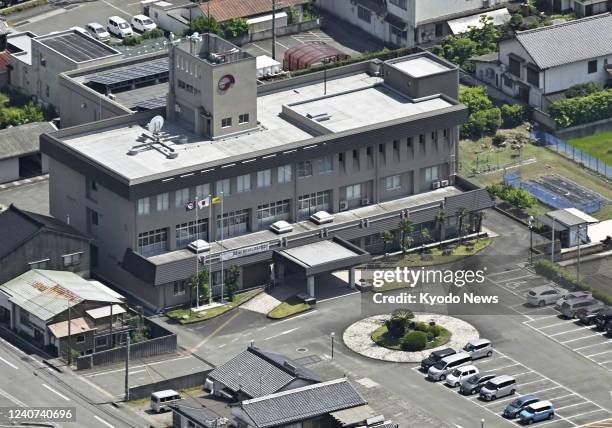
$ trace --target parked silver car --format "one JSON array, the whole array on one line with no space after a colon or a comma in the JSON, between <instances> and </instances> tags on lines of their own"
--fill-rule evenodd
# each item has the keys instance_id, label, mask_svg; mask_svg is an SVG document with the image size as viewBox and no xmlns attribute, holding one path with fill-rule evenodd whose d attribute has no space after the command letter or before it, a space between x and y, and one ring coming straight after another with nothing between
<instances>
[{"instance_id":1,"label":"parked silver car","mask_svg":"<svg viewBox=\"0 0 612 428\"><path fill-rule=\"evenodd\" d=\"M488 401L494 400L501 397L514 394L516 390L516 381L514 377L506 375L502 375L494 378L488 382L481 388L480 393L480 397Z\"/></svg>"},{"instance_id":2,"label":"parked silver car","mask_svg":"<svg viewBox=\"0 0 612 428\"><path fill-rule=\"evenodd\" d=\"M587 298L578 298L565 301L561 306L559 310L560 310L562 316L567 318L572 319L576 317L577 312L590 306L597 302L596 300Z\"/></svg>"},{"instance_id":3,"label":"parked silver car","mask_svg":"<svg viewBox=\"0 0 612 428\"><path fill-rule=\"evenodd\" d=\"M534 288L528 291L526 295L527 303L533 306L543 306L554 303L558 300L564 296L564 290L553 287L546 285L542 285Z\"/></svg>"},{"instance_id":4,"label":"parked silver car","mask_svg":"<svg viewBox=\"0 0 612 428\"><path fill-rule=\"evenodd\" d=\"M568 293L561 298L556 301L554 308L558 310L559 310L561 306L565 301L575 299L585 298L592 299L592 293L588 291L576 291Z\"/></svg>"},{"instance_id":5,"label":"parked silver car","mask_svg":"<svg viewBox=\"0 0 612 428\"><path fill-rule=\"evenodd\" d=\"M493 349L491 343L488 339L480 338L482 339L471 340L464 346L463 351L469 354L472 360L474 360L485 357L489 357L493 354Z\"/></svg>"},{"instance_id":6,"label":"parked silver car","mask_svg":"<svg viewBox=\"0 0 612 428\"><path fill-rule=\"evenodd\" d=\"M459 353L446 357L440 360L428 369L427 377L431 380L438 381L444 381L447 375L451 373L454 369L470 363L471 359L470 355L464 352L459 352Z\"/></svg>"}]
</instances>

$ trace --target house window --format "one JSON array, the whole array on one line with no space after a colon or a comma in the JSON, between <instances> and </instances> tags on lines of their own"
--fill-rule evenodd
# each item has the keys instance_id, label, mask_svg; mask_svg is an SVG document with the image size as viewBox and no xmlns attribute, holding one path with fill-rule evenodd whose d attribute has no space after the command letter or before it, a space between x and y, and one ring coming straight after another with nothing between
<instances>
[{"instance_id":1,"label":"house window","mask_svg":"<svg viewBox=\"0 0 612 428\"><path fill-rule=\"evenodd\" d=\"M444 24L442 23L437 23L435 26L435 36L436 38L440 38L444 36Z\"/></svg>"},{"instance_id":2,"label":"house window","mask_svg":"<svg viewBox=\"0 0 612 428\"><path fill-rule=\"evenodd\" d=\"M257 173L257 185L259 188L270 187L271 183L271 171L272 170L268 169L267 170L259 171Z\"/></svg>"},{"instance_id":3,"label":"house window","mask_svg":"<svg viewBox=\"0 0 612 428\"><path fill-rule=\"evenodd\" d=\"M389 0L391 4L392 4L405 10L407 9L407 0Z\"/></svg>"},{"instance_id":4,"label":"house window","mask_svg":"<svg viewBox=\"0 0 612 428\"><path fill-rule=\"evenodd\" d=\"M357 12L358 18L365 22L370 23L371 21L371 11L358 5L357 8Z\"/></svg>"},{"instance_id":5,"label":"house window","mask_svg":"<svg viewBox=\"0 0 612 428\"><path fill-rule=\"evenodd\" d=\"M30 269L48 269L49 265L50 259L43 259L45 260L41 260L29 263Z\"/></svg>"},{"instance_id":6,"label":"house window","mask_svg":"<svg viewBox=\"0 0 612 428\"><path fill-rule=\"evenodd\" d=\"M511 57L509 59L509 67L508 71L513 75L520 78L521 77L520 68L520 62L516 59L515 59Z\"/></svg>"},{"instance_id":7,"label":"house window","mask_svg":"<svg viewBox=\"0 0 612 428\"><path fill-rule=\"evenodd\" d=\"M216 183L216 191L217 195L223 194L225 195L229 195L230 193L230 180L231 179L227 178L226 179L218 180Z\"/></svg>"},{"instance_id":8,"label":"house window","mask_svg":"<svg viewBox=\"0 0 612 428\"><path fill-rule=\"evenodd\" d=\"M95 338L95 344L96 348L108 346L108 336L100 336Z\"/></svg>"},{"instance_id":9,"label":"house window","mask_svg":"<svg viewBox=\"0 0 612 428\"><path fill-rule=\"evenodd\" d=\"M588 72L589 74L596 73L598 68L598 62L597 60L593 60L588 62Z\"/></svg>"},{"instance_id":10,"label":"house window","mask_svg":"<svg viewBox=\"0 0 612 428\"><path fill-rule=\"evenodd\" d=\"M250 114L247 113L239 115L239 124L247 124L249 121L249 115ZM231 123L230 124L231 126Z\"/></svg>"},{"instance_id":11,"label":"house window","mask_svg":"<svg viewBox=\"0 0 612 428\"><path fill-rule=\"evenodd\" d=\"M425 180L429 182L431 181L435 181L439 179L440 167L438 166L434 166L425 169Z\"/></svg>"},{"instance_id":12,"label":"house window","mask_svg":"<svg viewBox=\"0 0 612 428\"><path fill-rule=\"evenodd\" d=\"M318 159L319 165L319 173L322 174L328 173L332 172L333 168L333 163L331 154Z\"/></svg>"},{"instance_id":13,"label":"house window","mask_svg":"<svg viewBox=\"0 0 612 428\"><path fill-rule=\"evenodd\" d=\"M313 172L312 161L308 160L306 160L298 163L298 178L304 178L309 177L313 175Z\"/></svg>"},{"instance_id":14,"label":"house window","mask_svg":"<svg viewBox=\"0 0 612 428\"><path fill-rule=\"evenodd\" d=\"M390 28L390 29L392 36L402 39L407 39L407 32L408 31L399 29L391 25Z\"/></svg>"},{"instance_id":15,"label":"house window","mask_svg":"<svg viewBox=\"0 0 612 428\"><path fill-rule=\"evenodd\" d=\"M292 168L290 164L278 167L277 175L278 177L278 183L283 184L281 183L286 183L291 182L292 178Z\"/></svg>"},{"instance_id":16,"label":"house window","mask_svg":"<svg viewBox=\"0 0 612 428\"><path fill-rule=\"evenodd\" d=\"M169 195L166 191L166 193L158 194L156 198L157 200L156 207L158 212L159 211L167 211L169 208Z\"/></svg>"},{"instance_id":17,"label":"house window","mask_svg":"<svg viewBox=\"0 0 612 428\"><path fill-rule=\"evenodd\" d=\"M290 220L290 199L285 200L259 205L257 211L257 218L260 230L265 229L273 223L280 220Z\"/></svg>"},{"instance_id":18,"label":"house window","mask_svg":"<svg viewBox=\"0 0 612 428\"><path fill-rule=\"evenodd\" d=\"M150 204L149 197L145 197L138 200L138 215L148 215L150 211ZM92 220L93 225L94 224L98 224Z\"/></svg>"},{"instance_id":19,"label":"house window","mask_svg":"<svg viewBox=\"0 0 612 428\"><path fill-rule=\"evenodd\" d=\"M196 222L192 221L176 225L175 232L176 244L177 248L186 248L190 243L199 239L208 240L208 219L199 219L196 227Z\"/></svg>"},{"instance_id":20,"label":"house window","mask_svg":"<svg viewBox=\"0 0 612 428\"><path fill-rule=\"evenodd\" d=\"M196 187L196 197L198 200L202 200L206 198L210 195L210 185L208 184L202 184L197 186Z\"/></svg>"},{"instance_id":21,"label":"house window","mask_svg":"<svg viewBox=\"0 0 612 428\"><path fill-rule=\"evenodd\" d=\"M237 191L238 193L247 192L251 190L251 178L250 174L246 174L237 177Z\"/></svg>"},{"instance_id":22,"label":"house window","mask_svg":"<svg viewBox=\"0 0 612 428\"><path fill-rule=\"evenodd\" d=\"M228 238L244 234L248 232L249 216L249 209L237 211L223 214L223 227L221 224L221 215L217 215L217 239L221 239L221 232L223 229L223 237Z\"/></svg>"},{"instance_id":23,"label":"house window","mask_svg":"<svg viewBox=\"0 0 612 428\"><path fill-rule=\"evenodd\" d=\"M81 343L85 342L85 336L83 335L77 335L76 338L76 343Z\"/></svg>"},{"instance_id":24,"label":"house window","mask_svg":"<svg viewBox=\"0 0 612 428\"><path fill-rule=\"evenodd\" d=\"M513 87L513 83L512 79L509 78L505 76L503 78L504 85L507 87L511 88Z\"/></svg>"},{"instance_id":25,"label":"house window","mask_svg":"<svg viewBox=\"0 0 612 428\"><path fill-rule=\"evenodd\" d=\"M222 121L222 128L227 128L232 126L232 118L230 117L228 118L223 118Z\"/></svg>"},{"instance_id":26,"label":"house window","mask_svg":"<svg viewBox=\"0 0 612 428\"><path fill-rule=\"evenodd\" d=\"M173 295L176 296L180 296L185 294L185 283L184 279L179 281L174 281L173 286Z\"/></svg>"},{"instance_id":27,"label":"house window","mask_svg":"<svg viewBox=\"0 0 612 428\"><path fill-rule=\"evenodd\" d=\"M180 207L185 207L186 205L189 201L189 188L184 188L186 189L182 189L175 191L175 205L177 208Z\"/></svg>"},{"instance_id":28,"label":"house window","mask_svg":"<svg viewBox=\"0 0 612 428\"><path fill-rule=\"evenodd\" d=\"M63 264L64 267L78 266L81 262L82 251L78 253L75 253L62 256Z\"/></svg>"},{"instance_id":29,"label":"house window","mask_svg":"<svg viewBox=\"0 0 612 428\"><path fill-rule=\"evenodd\" d=\"M539 87L539 80L540 72L532 68L527 68L527 82L536 87Z\"/></svg>"},{"instance_id":30,"label":"house window","mask_svg":"<svg viewBox=\"0 0 612 428\"><path fill-rule=\"evenodd\" d=\"M138 236L138 253L145 257L149 257L155 255L163 253L167 250L167 242L168 234L167 229L163 228L141 233Z\"/></svg>"},{"instance_id":31,"label":"house window","mask_svg":"<svg viewBox=\"0 0 612 428\"><path fill-rule=\"evenodd\" d=\"M352 200L361 199L361 184L355 184L346 187L346 199L348 200Z\"/></svg>"},{"instance_id":32,"label":"house window","mask_svg":"<svg viewBox=\"0 0 612 428\"><path fill-rule=\"evenodd\" d=\"M385 178L385 189L389 191L390 190L395 190L400 188L400 175L394 175Z\"/></svg>"}]
</instances>

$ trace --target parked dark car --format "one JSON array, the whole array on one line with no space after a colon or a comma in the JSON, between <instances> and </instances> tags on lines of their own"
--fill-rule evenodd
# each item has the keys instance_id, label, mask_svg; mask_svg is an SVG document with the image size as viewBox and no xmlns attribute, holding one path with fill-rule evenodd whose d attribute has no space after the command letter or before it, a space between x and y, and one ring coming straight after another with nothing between
<instances>
[{"instance_id":1,"label":"parked dark car","mask_svg":"<svg viewBox=\"0 0 612 428\"><path fill-rule=\"evenodd\" d=\"M429 357L421 361L421 370L427 372L429 368L435 364L443 358L456 354L455 350L451 348L446 348L441 350L432 352Z\"/></svg>"},{"instance_id":2,"label":"parked dark car","mask_svg":"<svg viewBox=\"0 0 612 428\"><path fill-rule=\"evenodd\" d=\"M608 321L606 326L605 328L606 334L610 337L612 337L612 321Z\"/></svg>"},{"instance_id":3,"label":"parked dark car","mask_svg":"<svg viewBox=\"0 0 612 428\"><path fill-rule=\"evenodd\" d=\"M470 395L479 392L483 385L487 383L490 380L496 377L496 375L492 373L488 372L489 373L481 373L477 374L462 382L460 386L459 392L466 395Z\"/></svg>"},{"instance_id":4,"label":"parked dark car","mask_svg":"<svg viewBox=\"0 0 612 428\"><path fill-rule=\"evenodd\" d=\"M607 309L607 306L600 304L594 304L592 305L580 310L576 314L576 316L581 323L585 325L590 325L594 323L596 318L599 313Z\"/></svg>"},{"instance_id":5,"label":"parked dark car","mask_svg":"<svg viewBox=\"0 0 612 428\"><path fill-rule=\"evenodd\" d=\"M528 406L537 402L541 400L534 395L526 395L518 398L509 403L503 412L503 416L507 418L513 419L518 417L519 413Z\"/></svg>"},{"instance_id":6,"label":"parked dark car","mask_svg":"<svg viewBox=\"0 0 612 428\"><path fill-rule=\"evenodd\" d=\"M597 329L600 330L604 330L607 323L608 324L612 319L612 307L608 307L596 315L594 322L594 323Z\"/></svg>"}]
</instances>

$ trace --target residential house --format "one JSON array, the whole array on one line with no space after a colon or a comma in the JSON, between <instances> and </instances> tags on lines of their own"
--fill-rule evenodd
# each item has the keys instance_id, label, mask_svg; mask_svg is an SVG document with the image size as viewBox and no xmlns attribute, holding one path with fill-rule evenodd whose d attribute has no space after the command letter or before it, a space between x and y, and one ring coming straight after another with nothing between
<instances>
[{"instance_id":1,"label":"residential house","mask_svg":"<svg viewBox=\"0 0 612 428\"><path fill-rule=\"evenodd\" d=\"M32 176L44 174L48 172L47 156L41 156L39 148L39 139L41 134L56 131L57 129L54 125L48 122L38 122L34 123L29 123L0 130L0 183L4 183ZM0 53L0 71L1 73L2 61Z\"/></svg>"},{"instance_id":2,"label":"residential house","mask_svg":"<svg viewBox=\"0 0 612 428\"><path fill-rule=\"evenodd\" d=\"M121 340L121 336L128 330L124 322L125 311L125 300L122 296L97 281L88 281L71 272L33 269L7 282L0 286L0 321L15 332L31 337L33 343L58 356L66 356L69 352L84 355L108 348Z\"/></svg>"},{"instance_id":3,"label":"residential house","mask_svg":"<svg viewBox=\"0 0 612 428\"><path fill-rule=\"evenodd\" d=\"M539 109L546 111L552 100L557 99L559 94L575 85L591 82L605 83L610 81L612 74L612 13L605 14L525 31L516 32L515 37L500 42L498 55L496 60L490 55L473 58L478 78L514 97Z\"/></svg>"},{"instance_id":4,"label":"residential house","mask_svg":"<svg viewBox=\"0 0 612 428\"><path fill-rule=\"evenodd\" d=\"M69 271L84 277L89 277L90 269L90 238L64 222L51 217L22 210L11 204L8 209L0 213L0 284L4 283L31 269L48 269Z\"/></svg>"},{"instance_id":5,"label":"residential house","mask_svg":"<svg viewBox=\"0 0 612 428\"><path fill-rule=\"evenodd\" d=\"M173 413L173 418L172 428L219 428L226 425L228 421L228 419L220 417L211 413L196 401L197 400L182 400L177 404L171 405L169 406Z\"/></svg>"},{"instance_id":6,"label":"residential house","mask_svg":"<svg viewBox=\"0 0 612 428\"><path fill-rule=\"evenodd\" d=\"M410 47L420 44L425 44L434 42L449 34L457 34L457 28L465 28L466 19L472 25L477 25L481 14L489 15L499 24L509 21L510 15L503 5L509 1L503 0L316 0L316 4L322 9L362 29L373 36L388 44L403 47Z\"/></svg>"},{"instance_id":7,"label":"residential house","mask_svg":"<svg viewBox=\"0 0 612 428\"><path fill-rule=\"evenodd\" d=\"M232 400L237 401L258 397L278 392L313 384L321 381L320 376L299 364L279 354L262 350L250 345L246 350L236 356L226 363L214 369L208 376L206 383L213 394Z\"/></svg>"},{"instance_id":8,"label":"residential house","mask_svg":"<svg viewBox=\"0 0 612 428\"><path fill-rule=\"evenodd\" d=\"M608 0L546 0L549 8L554 12L574 12L577 17L585 17L607 12L612 10L612 3Z\"/></svg>"}]
</instances>

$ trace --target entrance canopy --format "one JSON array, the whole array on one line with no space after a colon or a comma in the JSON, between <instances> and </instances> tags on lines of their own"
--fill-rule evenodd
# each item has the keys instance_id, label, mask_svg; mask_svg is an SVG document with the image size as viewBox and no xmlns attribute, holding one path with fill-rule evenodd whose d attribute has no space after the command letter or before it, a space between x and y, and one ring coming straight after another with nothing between
<instances>
[{"instance_id":1,"label":"entrance canopy","mask_svg":"<svg viewBox=\"0 0 612 428\"><path fill-rule=\"evenodd\" d=\"M370 259L370 254L364 250L342 239L336 237L332 240L326 240L274 252L273 259L275 263L282 263L291 266L291 270L301 273L305 276L311 276L316 274L350 268L363 263Z\"/></svg>"}]
</instances>

